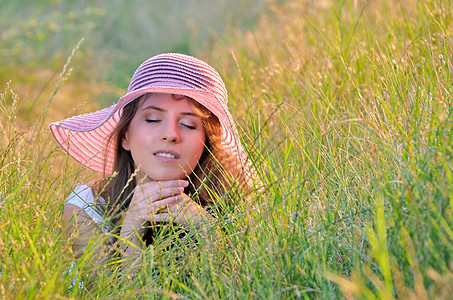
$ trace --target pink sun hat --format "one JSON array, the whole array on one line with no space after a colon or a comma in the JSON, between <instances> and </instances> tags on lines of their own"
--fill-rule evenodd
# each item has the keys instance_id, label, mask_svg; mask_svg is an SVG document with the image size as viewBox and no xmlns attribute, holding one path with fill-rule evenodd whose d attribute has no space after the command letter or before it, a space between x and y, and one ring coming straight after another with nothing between
<instances>
[{"instance_id":1,"label":"pink sun hat","mask_svg":"<svg viewBox=\"0 0 453 300\"><path fill-rule=\"evenodd\" d=\"M92 113L76 116L50 124L50 129L57 142L70 156L83 165L94 171L108 175L112 174L114 159L114 146L108 144L109 137L119 121L124 106L142 95L149 93L164 93L188 96L198 102L214 114L219 120L223 128L222 145L224 149L235 156L245 172L245 177L249 179L255 176L249 176L255 172L241 143L237 130L227 106L227 93L224 83L217 71L205 62L191 56L173 53L167 53L152 57L139 66L132 78L126 94L116 104Z\"/></svg>"}]
</instances>

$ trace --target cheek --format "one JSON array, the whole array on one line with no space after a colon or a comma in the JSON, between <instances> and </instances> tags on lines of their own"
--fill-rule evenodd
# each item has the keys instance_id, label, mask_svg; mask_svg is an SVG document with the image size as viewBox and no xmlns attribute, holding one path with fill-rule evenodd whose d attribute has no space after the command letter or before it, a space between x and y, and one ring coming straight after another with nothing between
<instances>
[{"instance_id":1,"label":"cheek","mask_svg":"<svg viewBox=\"0 0 453 300\"><path fill-rule=\"evenodd\" d=\"M200 159L205 148L206 137L204 133L202 134L204 135L200 135L197 140L200 141L195 145L194 146L193 151L196 158L196 163L198 163L199 159Z\"/></svg>"},{"instance_id":2,"label":"cheek","mask_svg":"<svg viewBox=\"0 0 453 300\"><path fill-rule=\"evenodd\" d=\"M204 131L200 138L199 153L199 157L200 159L201 155L203 152L205 148L206 140L207 138L205 133Z\"/></svg>"}]
</instances>

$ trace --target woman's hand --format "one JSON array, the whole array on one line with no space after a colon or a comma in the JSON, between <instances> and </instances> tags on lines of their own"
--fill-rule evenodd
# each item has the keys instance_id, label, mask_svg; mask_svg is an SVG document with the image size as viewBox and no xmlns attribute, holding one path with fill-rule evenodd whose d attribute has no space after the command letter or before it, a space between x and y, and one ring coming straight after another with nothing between
<instances>
[{"instance_id":1,"label":"woman's hand","mask_svg":"<svg viewBox=\"0 0 453 300\"><path fill-rule=\"evenodd\" d=\"M145 231L144 224L148 221L152 222L155 221L155 215L177 203L182 202L184 198L183 189L188 186L188 182L183 180L171 180L159 182L154 181L141 184L136 187L130 204L122 224L120 235L122 242L122 248L126 256L130 256L137 252L140 252L142 248L141 244L141 238Z\"/></svg>"},{"instance_id":2,"label":"woman's hand","mask_svg":"<svg viewBox=\"0 0 453 300\"><path fill-rule=\"evenodd\" d=\"M137 186L126 214L131 216L128 218L134 217L138 220L145 221L151 221L154 215L176 202L184 200L183 194L184 188L188 186L188 182L184 180L172 180L168 181L154 181L141 184Z\"/></svg>"},{"instance_id":3,"label":"woman's hand","mask_svg":"<svg viewBox=\"0 0 453 300\"><path fill-rule=\"evenodd\" d=\"M156 222L164 222L163 221L176 223L184 227L195 224L201 229L200 233L202 233L205 244L210 251L214 250L216 244L221 240L219 233L210 231L206 223L200 221L205 220L205 221L215 218L207 212L203 207L194 201L186 194L182 194L183 198L183 201L175 201L157 214L153 216L153 221Z\"/></svg>"},{"instance_id":4,"label":"woman's hand","mask_svg":"<svg viewBox=\"0 0 453 300\"><path fill-rule=\"evenodd\" d=\"M194 201L186 194L182 193L174 201L169 203L166 207L159 211L159 213L154 215L153 216L151 221L158 222L173 222L182 226L186 226L200 222L202 219L209 218L207 219L213 218L203 207Z\"/></svg>"}]
</instances>

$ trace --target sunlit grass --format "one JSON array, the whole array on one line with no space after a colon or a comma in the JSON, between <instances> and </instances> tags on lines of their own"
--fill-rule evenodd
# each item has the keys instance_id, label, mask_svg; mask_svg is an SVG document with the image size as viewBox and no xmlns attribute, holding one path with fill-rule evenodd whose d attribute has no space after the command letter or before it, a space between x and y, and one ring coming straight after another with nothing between
<instances>
[{"instance_id":1,"label":"sunlit grass","mask_svg":"<svg viewBox=\"0 0 453 300\"><path fill-rule=\"evenodd\" d=\"M241 134L265 188L264 192L253 197L253 211L238 208L219 218L211 230L222 228L222 237L213 253L204 239L191 238L203 234L195 228L169 250L166 237L159 239L146 251L143 265L123 270L115 260L97 263L97 258L89 250L77 264L85 286L68 291L72 278L63 274L73 258L61 225L62 201L77 182L85 181L89 176L64 156L52 141L45 125L25 130L18 122L25 122L17 109L25 100L14 95L14 84L6 88L1 98L1 154L0 296L5 297L28 297L147 298L339 298L448 298L453 291L453 254L452 93L452 4L445 2L411 0L402 2L375 1L366 3L358 1L289 1L282 5L272 4L252 33L232 32L227 40L218 42L198 56L219 68L227 84L232 112L239 125ZM75 85L70 76L65 83Z\"/></svg>"}]
</instances>

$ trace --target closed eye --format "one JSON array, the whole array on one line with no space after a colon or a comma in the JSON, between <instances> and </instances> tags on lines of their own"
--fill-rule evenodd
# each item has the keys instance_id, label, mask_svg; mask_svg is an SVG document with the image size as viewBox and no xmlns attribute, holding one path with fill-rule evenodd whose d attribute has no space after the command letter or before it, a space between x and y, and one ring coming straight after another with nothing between
<instances>
[{"instance_id":1,"label":"closed eye","mask_svg":"<svg viewBox=\"0 0 453 300\"><path fill-rule=\"evenodd\" d=\"M149 123L156 123L161 121L162 120L152 119L147 119L146 122Z\"/></svg>"},{"instance_id":2,"label":"closed eye","mask_svg":"<svg viewBox=\"0 0 453 300\"><path fill-rule=\"evenodd\" d=\"M183 126L189 129L192 129L193 130L197 128L194 126L189 125L185 124L180 124Z\"/></svg>"}]
</instances>

